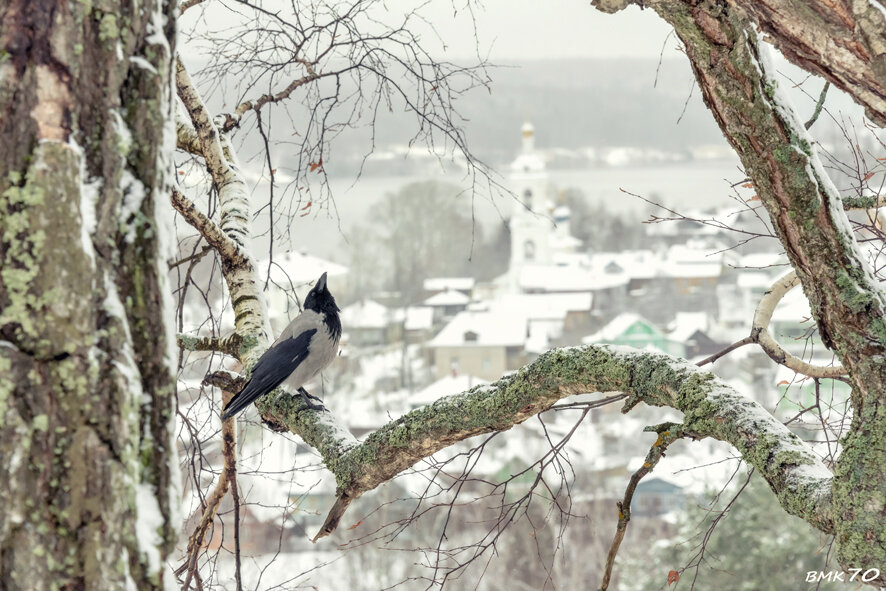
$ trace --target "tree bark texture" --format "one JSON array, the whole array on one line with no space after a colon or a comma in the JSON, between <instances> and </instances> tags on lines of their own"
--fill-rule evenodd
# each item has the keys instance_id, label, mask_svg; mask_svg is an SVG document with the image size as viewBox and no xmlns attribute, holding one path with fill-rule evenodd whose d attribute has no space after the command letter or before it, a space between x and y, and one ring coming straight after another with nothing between
<instances>
[{"instance_id":1,"label":"tree bark texture","mask_svg":"<svg viewBox=\"0 0 886 591\"><path fill-rule=\"evenodd\" d=\"M174 130L171 126L171 57L176 9L174 0L91 1L7 0L0 8L0 225L0 464L7 470L0 482L0 589L160 589L164 567L177 533L177 472L173 434L175 402L173 352L164 319L170 295L165 272L169 237L156 213L165 203Z\"/></svg>"},{"instance_id":2,"label":"tree bark texture","mask_svg":"<svg viewBox=\"0 0 886 591\"><path fill-rule=\"evenodd\" d=\"M843 64L836 49L821 51L831 44L853 44L834 40L839 31L862 37L879 49L886 23L877 9L864 2L828 2L826 11L821 2L746 2L662 0L645 3L672 25L683 43L705 101L731 145L736 150L763 203L806 293L824 343L837 353L852 382L853 419L834 474L832 518L836 534L838 559L844 568L882 568L886 565L886 463L886 328L884 296L855 242L838 193L819 162L816 148L779 85L751 18L739 5L747 5L758 20L768 15L774 40L789 58L797 59L804 42L790 31L819 34L816 67L800 59L800 66L825 75L839 86L854 92L845 80L832 79L841 67L882 98L877 49L867 50L862 46L846 49L873 69ZM879 107L869 93L858 90L852 95L870 110ZM860 20L862 13L874 29L866 30ZM776 14L772 6L783 3L785 12Z\"/></svg>"}]
</instances>

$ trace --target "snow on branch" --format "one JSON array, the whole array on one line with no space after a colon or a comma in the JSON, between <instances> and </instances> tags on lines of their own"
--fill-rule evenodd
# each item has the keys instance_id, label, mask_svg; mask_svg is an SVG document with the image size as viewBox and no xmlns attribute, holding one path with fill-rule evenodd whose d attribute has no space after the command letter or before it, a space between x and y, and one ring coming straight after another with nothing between
<instances>
[{"instance_id":1,"label":"snow on branch","mask_svg":"<svg viewBox=\"0 0 886 591\"><path fill-rule=\"evenodd\" d=\"M787 511L799 516L825 532L833 532L833 519L830 513L831 474L818 457L802 441L756 402L744 397L710 373L672 356L620 347L589 345L546 352L531 364L497 382L452 395L396 419L355 444L351 438L342 436L333 423L326 427L315 416L329 413L301 412L298 397L282 396L259 403L263 417L302 436L307 443L316 447L337 480L339 498L315 540L333 533L350 502L426 457L457 442L480 434L506 430L548 409L559 400L573 394L620 391L629 395L622 412L627 412L641 401L650 405L671 407L683 412L682 435L695 438L711 437L730 443L765 477ZM310 432L304 430L307 415L313 415Z\"/></svg>"}]
</instances>

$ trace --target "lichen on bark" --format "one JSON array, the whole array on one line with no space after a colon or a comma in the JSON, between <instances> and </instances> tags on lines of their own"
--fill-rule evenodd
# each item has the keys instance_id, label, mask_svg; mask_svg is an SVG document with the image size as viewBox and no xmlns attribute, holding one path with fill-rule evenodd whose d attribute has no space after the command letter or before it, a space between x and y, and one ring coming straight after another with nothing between
<instances>
[{"instance_id":1,"label":"lichen on bark","mask_svg":"<svg viewBox=\"0 0 886 591\"><path fill-rule=\"evenodd\" d=\"M831 499L838 560L846 568L868 568L886 564L886 503L881 484L886 478L882 434L886 432L886 411L882 392L886 390L886 307L880 285L873 277L855 241L838 194L817 157L816 149L784 96L767 57L767 50L742 6L762 17L763 12L790 26L815 28L821 13L812 16L790 11L769 11L779 0L761 3L706 1L690 5L678 0L656 0L648 4L673 27L682 42L705 101L724 134L739 155L809 300L823 342L837 354L852 383L853 419L835 467ZM783 49L805 42L797 37L776 37ZM865 18L883 22L882 15L872 15L866 7ZM780 496L785 490L774 486Z\"/></svg>"},{"instance_id":2,"label":"lichen on bark","mask_svg":"<svg viewBox=\"0 0 886 591\"><path fill-rule=\"evenodd\" d=\"M171 420L174 383L168 360L160 284L165 264L158 247L154 203L165 190L162 151L171 101L169 42L173 40L174 2L102 2L94 12L90 3L12 0L0 13L0 69L0 131L5 139L0 145L0 461L10 472L0 486L6 508L0 518L0 566L4 589L156 589L162 587L160 567L173 544L178 523L173 522ZM131 65L128 56L147 52L151 33L166 43L164 51L153 51L153 77ZM137 180L145 197L131 209L139 219L118 219L125 197L124 178ZM148 521L155 524L157 535L139 538L135 526L144 521L145 490L156 500ZM139 129L139 142L126 141L131 129ZM167 28L149 31L149 26L165 21Z\"/></svg>"}]
</instances>

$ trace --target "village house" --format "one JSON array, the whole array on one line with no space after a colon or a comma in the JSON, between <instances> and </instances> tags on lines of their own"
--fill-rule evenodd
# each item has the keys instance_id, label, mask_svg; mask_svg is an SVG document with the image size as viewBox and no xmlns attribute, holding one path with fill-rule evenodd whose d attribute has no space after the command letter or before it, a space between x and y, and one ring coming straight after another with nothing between
<instances>
[{"instance_id":1,"label":"village house","mask_svg":"<svg viewBox=\"0 0 886 591\"><path fill-rule=\"evenodd\" d=\"M467 374L491 381L499 378L506 373L517 369L526 363L525 345L527 337L527 324L524 316L515 318L505 312L484 310L478 311L466 310L455 316L427 345L434 355L434 373L435 379L454 374Z\"/></svg>"}]
</instances>

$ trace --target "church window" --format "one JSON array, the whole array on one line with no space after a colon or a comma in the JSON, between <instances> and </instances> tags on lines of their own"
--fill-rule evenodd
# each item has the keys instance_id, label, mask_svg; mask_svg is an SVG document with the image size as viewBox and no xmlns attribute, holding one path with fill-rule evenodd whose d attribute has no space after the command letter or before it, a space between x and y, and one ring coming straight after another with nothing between
<instances>
[{"instance_id":1,"label":"church window","mask_svg":"<svg viewBox=\"0 0 886 591\"><path fill-rule=\"evenodd\" d=\"M529 261L534 260L535 256L535 244L532 240L527 240L524 244L524 256L525 260Z\"/></svg>"}]
</instances>

